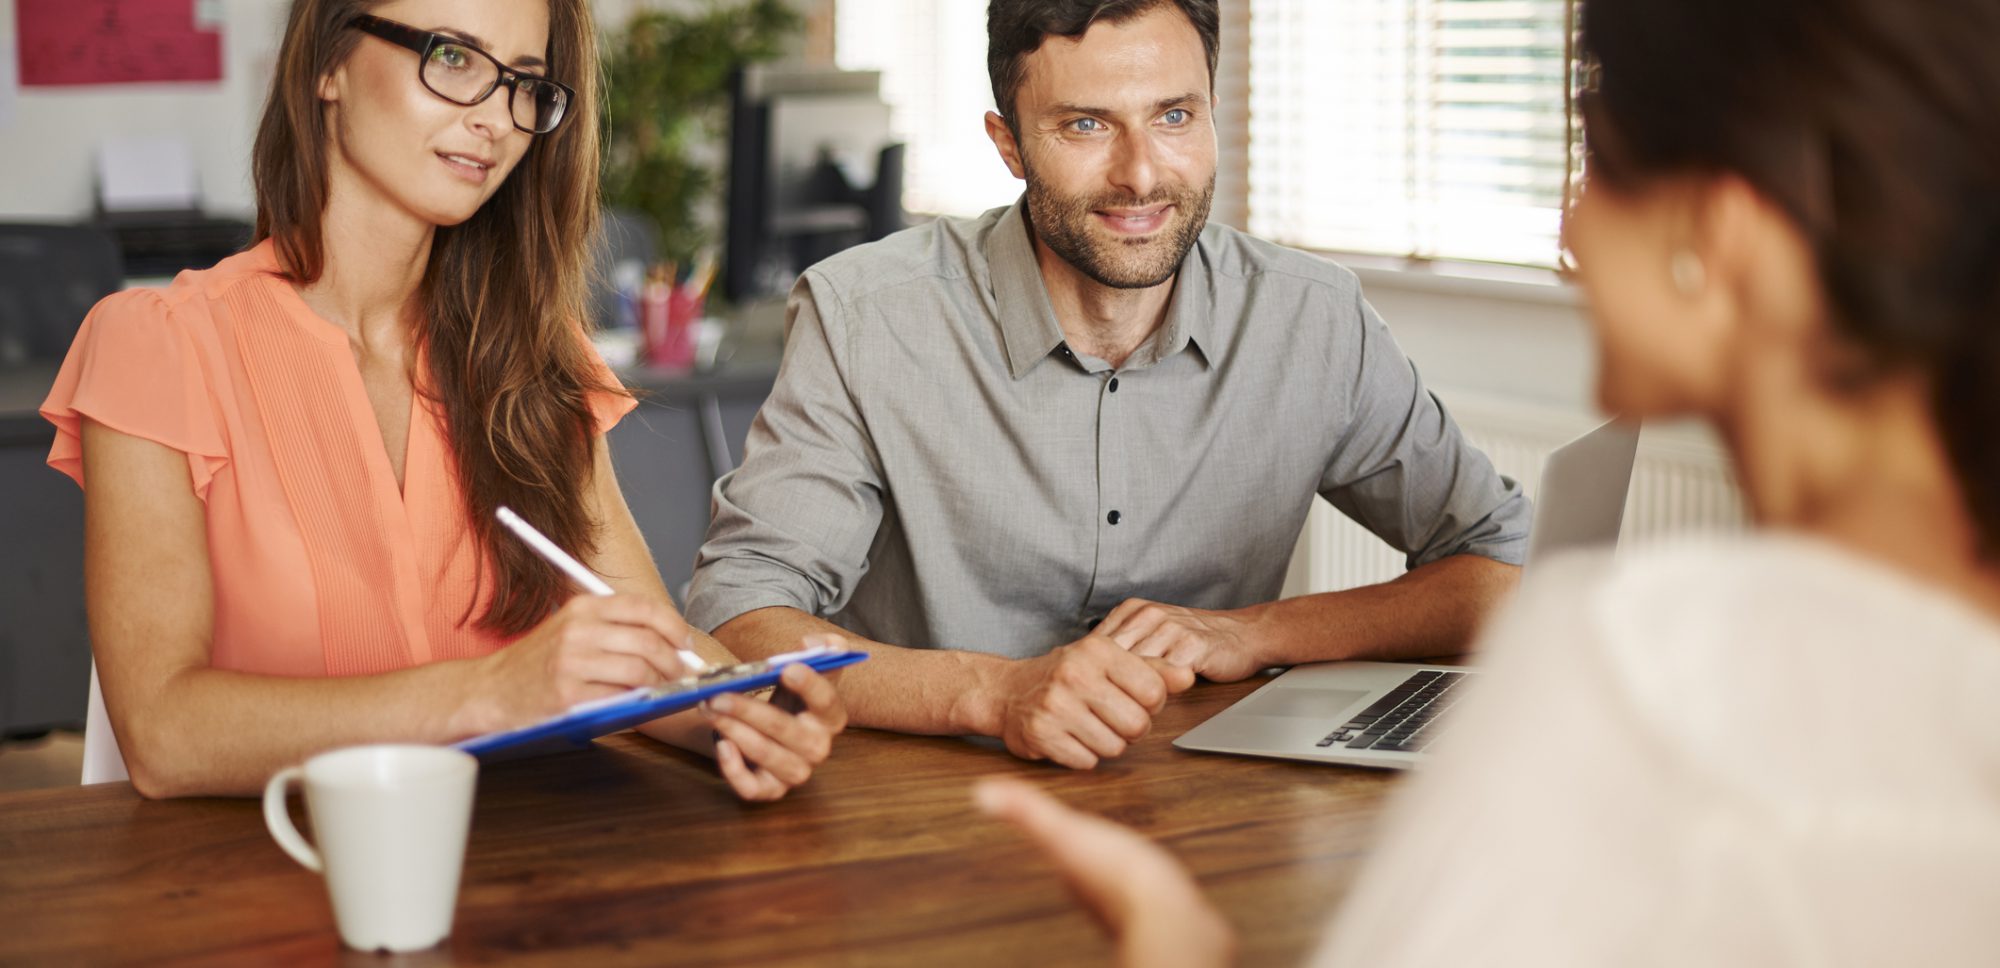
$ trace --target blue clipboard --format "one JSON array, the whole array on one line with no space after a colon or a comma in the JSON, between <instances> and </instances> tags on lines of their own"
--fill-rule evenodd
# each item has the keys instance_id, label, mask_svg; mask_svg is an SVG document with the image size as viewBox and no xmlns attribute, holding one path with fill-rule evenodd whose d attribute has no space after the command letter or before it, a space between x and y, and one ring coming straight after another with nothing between
<instances>
[{"instance_id":1,"label":"blue clipboard","mask_svg":"<svg viewBox=\"0 0 2000 968\"><path fill-rule=\"evenodd\" d=\"M452 746L488 762L589 748L595 738L692 707L713 696L728 692L746 692L777 685L784 666L801 663L823 673L857 663L869 657L865 652L820 648L722 668L656 688L644 689L577 705L563 714L523 728L486 734L456 743Z\"/></svg>"}]
</instances>

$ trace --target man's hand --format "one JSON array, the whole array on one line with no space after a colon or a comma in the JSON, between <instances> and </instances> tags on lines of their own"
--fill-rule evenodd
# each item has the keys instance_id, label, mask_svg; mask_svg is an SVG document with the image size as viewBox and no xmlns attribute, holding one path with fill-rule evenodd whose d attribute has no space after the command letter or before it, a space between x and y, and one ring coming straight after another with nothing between
<instances>
[{"instance_id":1,"label":"man's hand","mask_svg":"<svg viewBox=\"0 0 2000 968\"><path fill-rule=\"evenodd\" d=\"M782 798L790 790L804 784L830 754L833 739L847 726L846 708L829 678L800 663L784 668L779 679L783 687L770 702L744 695L720 694L703 704L699 712L715 729L715 758L721 772L734 791L745 800L770 801ZM818 643L841 647L845 644L839 637L830 637Z\"/></svg>"},{"instance_id":2,"label":"man's hand","mask_svg":"<svg viewBox=\"0 0 2000 968\"><path fill-rule=\"evenodd\" d=\"M1133 968L1169 965L1206 967L1232 964L1235 945L1234 933L1222 915L1208 902L1189 873L1170 853L1128 828L1072 809L1019 780L988 778L975 785L974 800L981 810L1019 828L1056 863L1072 890L1103 926L1118 948L1118 965Z\"/></svg>"},{"instance_id":3,"label":"man's hand","mask_svg":"<svg viewBox=\"0 0 2000 968\"><path fill-rule=\"evenodd\" d=\"M1136 656L1105 637L1093 635L1053 650L1045 656L1011 663L998 685L1001 708L1001 735L1011 753L1028 760L1048 759L1074 769L1093 769L1100 760L1121 756L1128 744L1150 731L1152 716L1163 709L1169 697L1190 688L1195 679L1193 671L1161 660Z\"/></svg>"},{"instance_id":4,"label":"man's hand","mask_svg":"<svg viewBox=\"0 0 2000 968\"><path fill-rule=\"evenodd\" d=\"M1206 611L1134 598L1119 604L1097 627L1094 634L1107 637L1135 655L1158 658L1189 669L1215 682L1232 682L1247 678L1268 664L1259 658L1250 610Z\"/></svg>"}]
</instances>

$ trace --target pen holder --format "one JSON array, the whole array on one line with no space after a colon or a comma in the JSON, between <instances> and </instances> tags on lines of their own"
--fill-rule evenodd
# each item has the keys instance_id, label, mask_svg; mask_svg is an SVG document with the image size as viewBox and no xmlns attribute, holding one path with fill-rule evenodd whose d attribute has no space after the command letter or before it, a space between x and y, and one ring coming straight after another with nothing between
<instances>
[{"instance_id":1,"label":"pen holder","mask_svg":"<svg viewBox=\"0 0 2000 968\"><path fill-rule=\"evenodd\" d=\"M691 284L663 287L664 291L649 291L645 309L645 361L654 368L672 370L686 370L692 368L696 350L695 324L701 317L706 299Z\"/></svg>"}]
</instances>

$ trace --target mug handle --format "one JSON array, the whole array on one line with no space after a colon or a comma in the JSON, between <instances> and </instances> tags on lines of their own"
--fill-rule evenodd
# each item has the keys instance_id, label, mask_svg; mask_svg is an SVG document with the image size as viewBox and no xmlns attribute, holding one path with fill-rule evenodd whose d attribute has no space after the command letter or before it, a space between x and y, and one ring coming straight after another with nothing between
<instances>
[{"instance_id":1,"label":"mug handle","mask_svg":"<svg viewBox=\"0 0 2000 968\"><path fill-rule=\"evenodd\" d=\"M292 823L287 810L287 802L290 784L303 778L303 768L291 767L280 771L271 778L264 791L263 806L267 828L282 849L301 865L316 873L324 873L324 867L320 854L307 842Z\"/></svg>"}]
</instances>

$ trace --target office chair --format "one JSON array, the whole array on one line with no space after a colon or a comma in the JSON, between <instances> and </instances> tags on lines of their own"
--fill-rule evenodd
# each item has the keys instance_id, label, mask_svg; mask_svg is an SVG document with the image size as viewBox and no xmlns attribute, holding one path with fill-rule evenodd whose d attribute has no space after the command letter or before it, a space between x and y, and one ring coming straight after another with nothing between
<instances>
[{"instance_id":1,"label":"office chair","mask_svg":"<svg viewBox=\"0 0 2000 968\"><path fill-rule=\"evenodd\" d=\"M876 182L864 192L869 221L869 241L879 240L906 227L906 218L902 203L905 179L907 144L894 143L883 146L878 155Z\"/></svg>"},{"instance_id":2,"label":"office chair","mask_svg":"<svg viewBox=\"0 0 2000 968\"><path fill-rule=\"evenodd\" d=\"M110 235L92 226L0 223L0 366L15 366L34 361L61 360L83 318L97 301L122 288L123 269L120 252Z\"/></svg>"}]
</instances>

